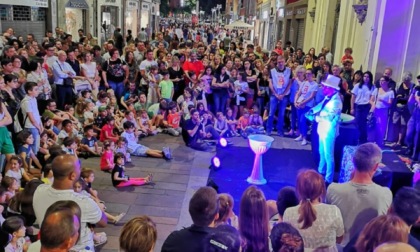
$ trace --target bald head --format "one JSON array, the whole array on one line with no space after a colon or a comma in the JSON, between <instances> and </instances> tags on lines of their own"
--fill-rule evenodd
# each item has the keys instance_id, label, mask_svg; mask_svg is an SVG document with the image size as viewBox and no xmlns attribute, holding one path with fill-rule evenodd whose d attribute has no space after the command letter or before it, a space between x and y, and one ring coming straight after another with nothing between
<instances>
[{"instance_id":1,"label":"bald head","mask_svg":"<svg viewBox=\"0 0 420 252\"><path fill-rule=\"evenodd\" d=\"M63 249L63 251L68 251L69 248L73 247L78 239L80 226L80 222L79 217L74 214L70 209L58 209L47 215L43 220L40 232L41 232L41 243L42 247L49 249Z\"/></svg>"},{"instance_id":2,"label":"bald head","mask_svg":"<svg viewBox=\"0 0 420 252\"><path fill-rule=\"evenodd\" d=\"M78 159L74 156L73 155L65 154L66 155L61 155L56 157L53 161L52 164L52 168L55 180L63 180L67 178L73 173L75 174L75 180L79 179L80 173L80 163Z\"/></svg>"},{"instance_id":3,"label":"bald head","mask_svg":"<svg viewBox=\"0 0 420 252\"><path fill-rule=\"evenodd\" d=\"M391 242L389 243L384 243L379 246L376 248L375 248L374 252L402 252L400 251L409 252L416 252L416 249L414 248L410 245L406 243L398 242Z\"/></svg>"}]
</instances>

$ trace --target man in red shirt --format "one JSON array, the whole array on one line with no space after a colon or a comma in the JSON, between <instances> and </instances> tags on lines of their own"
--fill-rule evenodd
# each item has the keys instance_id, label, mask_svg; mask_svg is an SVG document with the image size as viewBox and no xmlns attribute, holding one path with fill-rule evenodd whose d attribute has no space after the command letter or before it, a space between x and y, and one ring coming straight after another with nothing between
<instances>
[{"instance_id":1,"label":"man in red shirt","mask_svg":"<svg viewBox=\"0 0 420 252\"><path fill-rule=\"evenodd\" d=\"M186 61L183 65L183 69L187 78L193 83L196 84L197 81L200 75L200 74L204 72L204 66L202 62L198 60L197 59L197 52L196 50L192 50L190 54L190 61ZM196 79L192 79L190 76L189 72L195 72L195 73L197 77Z\"/></svg>"}]
</instances>

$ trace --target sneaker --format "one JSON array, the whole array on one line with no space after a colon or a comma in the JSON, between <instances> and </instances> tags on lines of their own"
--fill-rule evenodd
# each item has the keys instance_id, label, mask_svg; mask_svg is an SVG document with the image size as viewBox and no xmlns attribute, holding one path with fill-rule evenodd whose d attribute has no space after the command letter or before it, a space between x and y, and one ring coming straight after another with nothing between
<instances>
[{"instance_id":1,"label":"sneaker","mask_svg":"<svg viewBox=\"0 0 420 252\"><path fill-rule=\"evenodd\" d=\"M171 151L169 147L163 147L162 151L165 159L170 160L172 159L172 156Z\"/></svg>"},{"instance_id":2,"label":"sneaker","mask_svg":"<svg viewBox=\"0 0 420 252\"><path fill-rule=\"evenodd\" d=\"M295 141L302 141L303 139L302 135L298 136L298 137L293 140Z\"/></svg>"},{"instance_id":3,"label":"sneaker","mask_svg":"<svg viewBox=\"0 0 420 252\"><path fill-rule=\"evenodd\" d=\"M118 223L126 214L127 213L120 213L120 214L116 216L114 221L113 222L114 225Z\"/></svg>"},{"instance_id":4,"label":"sneaker","mask_svg":"<svg viewBox=\"0 0 420 252\"><path fill-rule=\"evenodd\" d=\"M160 132L158 130L153 130L150 135L156 135Z\"/></svg>"},{"instance_id":5,"label":"sneaker","mask_svg":"<svg viewBox=\"0 0 420 252\"><path fill-rule=\"evenodd\" d=\"M307 140L305 139L303 139L301 145L303 146L307 144Z\"/></svg>"},{"instance_id":6,"label":"sneaker","mask_svg":"<svg viewBox=\"0 0 420 252\"><path fill-rule=\"evenodd\" d=\"M247 139L248 137L246 133L244 132L242 132L241 135L244 139Z\"/></svg>"},{"instance_id":7,"label":"sneaker","mask_svg":"<svg viewBox=\"0 0 420 252\"><path fill-rule=\"evenodd\" d=\"M162 133L163 131L163 129L159 127L156 129L157 133Z\"/></svg>"},{"instance_id":8,"label":"sneaker","mask_svg":"<svg viewBox=\"0 0 420 252\"><path fill-rule=\"evenodd\" d=\"M140 132L139 139L140 139L148 136L147 135L147 134L143 132L141 134Z\"/></svg>"}]
</instances>

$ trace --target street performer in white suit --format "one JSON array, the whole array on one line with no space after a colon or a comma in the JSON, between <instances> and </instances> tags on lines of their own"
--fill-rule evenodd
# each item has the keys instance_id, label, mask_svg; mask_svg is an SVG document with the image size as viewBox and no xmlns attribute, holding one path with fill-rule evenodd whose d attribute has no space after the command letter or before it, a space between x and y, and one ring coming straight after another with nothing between
<instances>
[{"instance_id":1,"label":"street performer in white suit","mask_svg":"<svg viewBox=\"0 0 420 252\"><path fill-rule=\"evenodd\" d=\"M339 88L340 78L336 77L332 75L328 75L327 79L321 83L323 86L323 93L325 96L324 100L310 110L307 114L308 119L313 119L318 123L317 130L319 138L319 148L320 160L318 168L318 172L325 176L325 181L328 183L332 183L334 174L334 148L335 140L339 133L339 126L340 116L343 104L339 94Z\"/></svg>"}]
</instances>

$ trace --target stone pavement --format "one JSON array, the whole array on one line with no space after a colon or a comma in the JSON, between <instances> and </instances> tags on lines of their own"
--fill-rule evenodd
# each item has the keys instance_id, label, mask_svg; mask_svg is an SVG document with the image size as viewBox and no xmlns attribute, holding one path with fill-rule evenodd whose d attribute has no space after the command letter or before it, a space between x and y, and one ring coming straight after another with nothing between
<instances>
[{"instance_id":1,"label":"stone pavement","mask_svg":"<svg viewBox=\"0 0 420 252\"><path fill-rule=\"evenodd\" d=\"M159 252L164 241L171 232L191 225L192 221L188 212L188 204L191 197L198 188L206 185L209 173L210 160L216 153L195 151L185 146L181 137L172 137L167 135L159 134L159 135L143 139L141 143L151 148L160 150L165 146L172 148L173 160L169 161L147 157L132 157L132 164L126 165L126 173L132 177L144 177L151 171L154 175L155 185L142 186L117 189L112 186L110 175L99 170L99 158L82 159L82 167L88 167L95 170L95 180L92 187L98 191L100 199L106 201L107 211L112 214L117 214L121 212L127 212L126 216L116 225L110 224L105 228L96 228L96 232L106 232L108 236L108 242L102 246L96 248L97 252L118 251L118 242L120 230L125 222L138 215L149 215L157 225L158 237L155 252ZM310 149L310 145L303 146L289 138L281 138L274 136L275 140L271 148L302 149ZM237 146L248 147L248 141L240 137L229 139Z\"/></svg>"},{"instance_id":2,"label":"stone pavement","mask_svg":"<svg viewBox=\"0 0 420 252\"><path fill-rule=\"evenodd\" d=\"M141 140L141 143L148 147L161 150L165 146L172 148L173 160L169 161L161 159L147 157L132 157L132 164L126 164L126 173L132 177L144 177L151 171L154 175L154 185L117 189L112 186L110 174L100 171L99 164L100 158L81 159L83 167L88 167L95 170L95 180L92 186L98 193L100 199L106 202L107 211L112 214L117 214L121 212L127 212L126 216L116 225L108 224L106 228L96 228L95 232L107 232L108 242L102 246L96 248L96 251L118 251L118 238L123 224L132 218L139 215L148 215L156 223L158 232L158 240L154 251L160 251L165 238L173 231L191 225L192 221L188 213L188 203L195 190L207 183L210 161L214 153L201 152L195 151L185 146L181 137L173 137L161 134Z\"/></svg>"}]
</instances>

